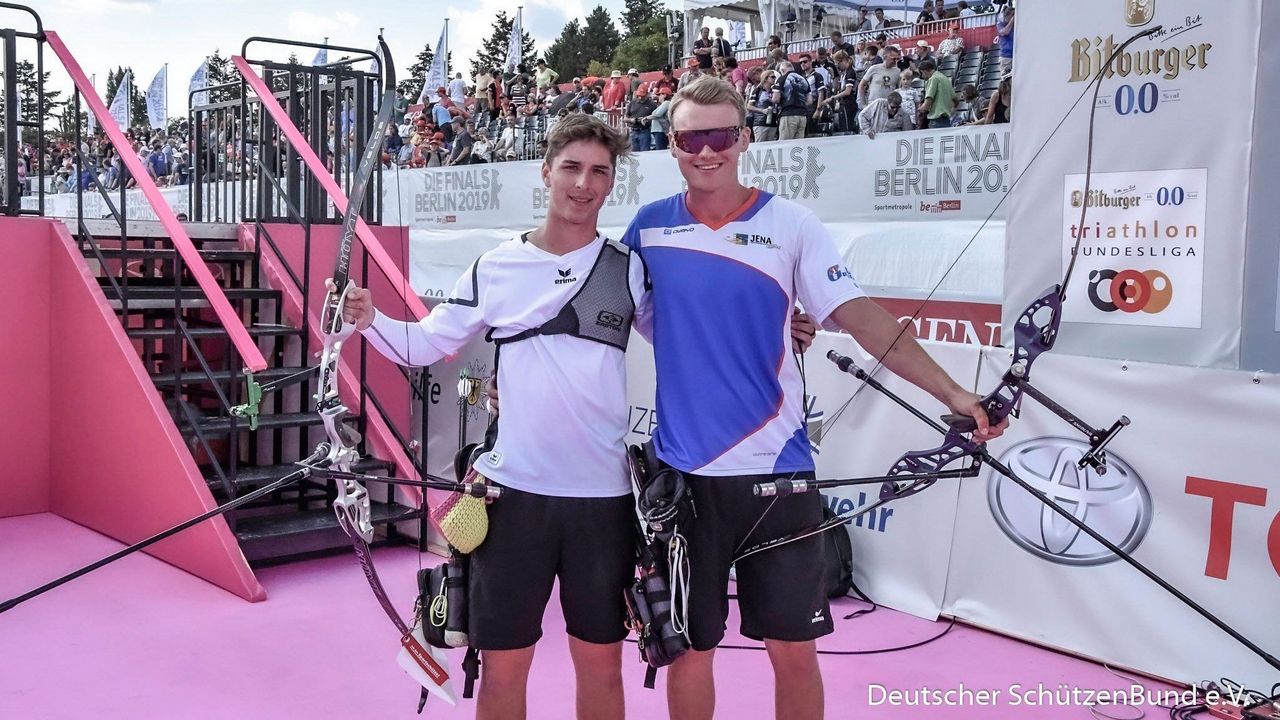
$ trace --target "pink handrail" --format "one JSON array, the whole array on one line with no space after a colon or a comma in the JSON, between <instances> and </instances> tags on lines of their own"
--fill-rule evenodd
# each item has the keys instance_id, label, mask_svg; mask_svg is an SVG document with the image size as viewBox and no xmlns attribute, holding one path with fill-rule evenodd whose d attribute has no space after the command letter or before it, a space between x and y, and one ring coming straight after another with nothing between
<instances>
[{"instance_id":1,"label":"pink handrail","mask_svg":"<svg viewBox=\"0 0 1280 720\"><path fill-rule=\"evenodd\" d=\"M339 214L345 214L348 206L347 196L312 149L262 79L242 56L233 56L232 61L237 69L258 96L264 109L270 114L289 142L323 188ZM426 317L428 311L416 293L405 293L406 283L391 257L362 218L357 218L356 233L361 243L385 275L408 308L418 320Z\"/></svg>"},{"instance_id":2,"label":"pink handrail","mask_svg":"<svg viewBox=\"0 0 1280 720\"><path fill-rule=\"evenodd\" d=\"M163 226L196 282L203 291L218 319L227 331L243 362L246 372L258 372L267 368L267 363L239 316L210 272L203 259L137 156L131 146L89 81L79 64L55 31L47 31L44 38L63 65L123 163L127 168Z\"/></svg>"}]
</instances>

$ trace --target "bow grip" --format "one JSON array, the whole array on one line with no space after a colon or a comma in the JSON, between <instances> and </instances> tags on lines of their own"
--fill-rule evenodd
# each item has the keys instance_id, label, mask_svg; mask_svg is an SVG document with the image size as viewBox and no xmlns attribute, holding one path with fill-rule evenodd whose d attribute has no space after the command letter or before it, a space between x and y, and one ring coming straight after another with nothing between
<instances>
[{"instance_id":1,"label":"bow grip","mask_svg":"<svg viewBox=\"0 0 1280 720\"><path fill-rule=\"evenodd\" d=\"M950 430L962 433L968 433L976 431L977 427L977 422L973 417L961 414L946 414L940 417L944 424L948 426Z\"/></svg>"}]
</instances>

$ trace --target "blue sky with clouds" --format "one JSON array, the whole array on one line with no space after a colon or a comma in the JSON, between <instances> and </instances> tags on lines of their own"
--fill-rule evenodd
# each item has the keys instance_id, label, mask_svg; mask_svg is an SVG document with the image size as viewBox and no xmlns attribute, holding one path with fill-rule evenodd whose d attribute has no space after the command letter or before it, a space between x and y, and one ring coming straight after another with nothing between
<instances>
[{"instance_id":1,"label":"blue sky with clouds","mask_svg":"<svg viewBox=\"0 0 1280 720\"><path fill-rule=\"evenodd\" d=\"M139 86L144 87L163 64L169 63L169 95L174 99L170 114L185 113L176 98L185 98L188 80L206 54L217 48L225 55L238 54L245 38L257 35L321 42L326 35L332 44L374 48L379 28L383 28L401 74L424 45L437 41L445 16L450 19L450 42L456 69L468 74L469 62L490 31L494 14L501 9L511 14L522 4L524 24L540 51L552 42L571 18L583 18L597 5L603 5L618 22L624 0L381 0L377 2L353 2L349 0L77 0L41 0L32 4L41 15L46 29L57 31L88 74L97 74L99 93L104 92L106 72L118 65L133 66ZM46 68L54 70L51 80L55 88L68 89L70 84L46 54ZM288 57L288 49L276 54L259 45L259 57ZM664 0L670 8L679 9L681 0ZM299 49L298 56L309 61L311 52ZM16 23L19 16L6 14L3 19Z\"/></svg>"}]
</instances>

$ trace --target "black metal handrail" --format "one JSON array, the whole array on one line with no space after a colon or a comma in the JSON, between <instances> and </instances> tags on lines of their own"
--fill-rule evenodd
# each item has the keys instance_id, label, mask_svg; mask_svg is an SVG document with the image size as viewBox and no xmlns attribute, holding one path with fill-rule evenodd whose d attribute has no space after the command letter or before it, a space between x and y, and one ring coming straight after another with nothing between
<instances>
[{"instance_id":1,"label":"black metal handrail","mask_svg":"<svg viewBox=\"0 0 1280 720\"><path fill-rule=\"evenodd\" d=\"M227 343L225 360L228 371L228 385L225 392L215 376L216 372L188 329L184 317L184 292L192 287L183 285L184 266L182 254L173 247L173 276L174 302L172 318L173 330L169 362L173 370L172 396L174 420L185 419L192 435L201 447L219 482L230 497L235 497L235 488L230 478L234 478L238 454L237 417L230 412L236 400L236 391L242 363L234 343ZM129 322L130 287L129 283L130 243L126 190L130 175L127 167L122 164L119 187L119 204L114 203L106 190L97 184L97 189L120 231L118 280L111 271L111 265L95 235L84 221L84 183L77 178L76 187L78 220L77 237L81 249L88 247L98 261L101 275L105 277L120 303L120 315L124 324ZM229 445L229 472L218 459L184 395L191 392L193 387L211 387L218 404L219 411L227 416L231 425ZM77 88L73 97L75 137L75 146L80 149L83 139L80 117L81 95ZM203 377L195 382L184 382L183 357L195 360ZM81 174L90 166L87 158L78 150ZM146 241L147 248L153 247L153 242ZM145 267L147 258L140 256Z\"/></svg>"},{"instance_id":2,"label":"black metal handrail","mask_svg":"<svg viewBox=\"0 0 1280 720\"><path fill-rule=\"evenodd\" d=\"M45 209L45 194L43 182L37 181L38 204L36 209L24 210L21 206L21 195L17 171L22 138L19 128L32 128L36 134L37 161L44 161L46 141L42 120L45 114L46 100L44 81L44 30L41 18L31 7L0 1L0 9L14 10L30 15L35 24L35 32L23 31L10 28L0 30L0 38L4 45L3 69L4 81L2 90L5 103L3 128L4 136L4 213L11 216L25 214L43 216ZM18 38L35 41L36 50L36 88L37 98L36 121L19 120L16 113L17 101L16 42ZM32 174L33 167L28 166L28 181Z\"/></svg>"},{"instance_id":3,"label":"black metal handrail","mask_svg":"<svg viewBox=\"0 0 1280 720\"><path fill-rule=\"evenodd\" d=\"M282 262L286 259L266 226L269 221L277 218L303 226L302 277L285 261L285 276L302 295L304 314L311 307L310 286L312 255L311 230L314 224L339 221L323 191L261 105L261 99L246 100L247 86L242 95L240 121L244 138L252 136L259 153L253 164L256 173L243 173L242 182L254 189L245 195L256 199L243 205L242 219L255 221L255 247L260 252L264 241ZM264 68L264 82L322 159L327 151L326 111L333 106L341 110L342 92L347 92L355 116L345 130L355 136L357 146L349 149L358 156L373 124L372 99L379 96L374 74L346 68L350 61L317 68L256 60L251 62ZM364 361L367 345L362 342L356 385L360 398L357 415L360 433L366 438L371 410L380 415L393 440L420 474L427 470L418 450L426 445L413 442L411 430L402 427L368 382L368 365ZM330 171L341 186L348 187L356 164L344 162L343 120L335 116L334 161ZM420 384L418 376L404 368L398 368L409 389L410 397L422 404L424 425L429 394ZM371 184L363 215L369 224L376 225L381 214L380 185L375 192ZM361 246L362 283L367 285L370 260L367 251ZM333 50L359 53L372 60L374 54L356 49L328 46ZM334 78L329 84L317 82L322 74ZM312 43L296 43L303 47L323 47ZM276 170L283 170L287 177L280 178ZM249 42L269 39L251 38ZM282 74L284 89L279 88Z\"/></svg>"}]
</instances>

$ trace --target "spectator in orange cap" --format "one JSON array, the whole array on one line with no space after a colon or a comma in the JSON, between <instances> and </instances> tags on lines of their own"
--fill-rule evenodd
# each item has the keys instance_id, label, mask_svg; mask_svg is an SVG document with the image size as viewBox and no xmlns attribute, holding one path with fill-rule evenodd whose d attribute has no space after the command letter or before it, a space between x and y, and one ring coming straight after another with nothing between
<instances>
[{"instance_id":1,"label":"spectator in orange cap","mask_svg":"<svg viewBox=\"0 0 1280 720\"><path fill-rule=\"evenodd\" d=\"M630 102L627 106L624 121L630 133L631 148L634 153L651 150L651 143L650 130L647 124L649 117L656 107L656 103L650 98L646 87L642 85L637 87Z\"/></svg>"},{"instance_id":2,"label":"spectator in orange cap","mask_svg":"<svg viewBox=\"0 0 1280 720\"><path fill-rule=\"evenodd\" d=\"M668 150L669 110L674 89L664 86L656 90L658 104L645 120L649 127L651 146L653 150Z\"/></svg>"},{"instance_id":3,"label":"spectator in orange cap","mask_svg":"<svg viewBox=\"0 0 1280 720\"><path fill-rule=\"evenodd\" d=\"M691 58L686 64L686 72L679 78L679 87L682 88L690 84L704 75L697 59Z\"/></svg>"}]
</instances>

